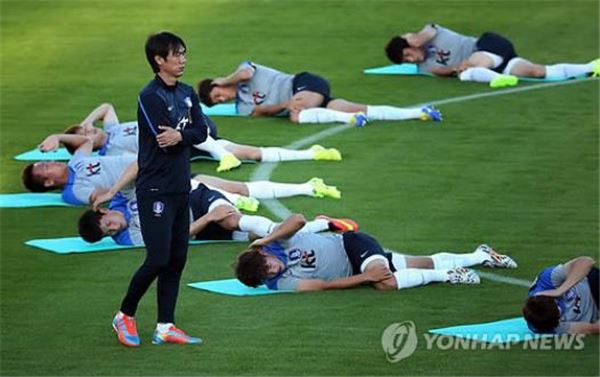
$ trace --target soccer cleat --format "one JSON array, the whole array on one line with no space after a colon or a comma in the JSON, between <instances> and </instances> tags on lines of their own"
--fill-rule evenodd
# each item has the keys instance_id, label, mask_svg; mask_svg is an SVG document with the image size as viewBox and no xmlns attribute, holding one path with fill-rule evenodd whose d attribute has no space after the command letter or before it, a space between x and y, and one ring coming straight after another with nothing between
<instances>
[{"instance_id":1,"label":"soccer cleat","mask_svg":"<svg viewBox=\"0 0 600 377\"><path fill-rule=\"evenodd\" d=\"M333 148L329 148L327 149L319 145L313 145L310 149L314 151L314 160L342 161L341 153L337 149Z\"/></svg>"},{"instance_id":2,"label":"soccer cleat","mask_svg":"<svg viewBox=\"0 0 600 377\"><path fill-rule=\"evenodd\" d=\"M492 88L501 88L505 87L516 86L517 85L519 80L517 76L511 75L500 75L490 81L489 86Z\"/></svg>"},{"instance_id":3,"label":"soccer cleat","mask_svg":"<svg viewBox=\"0 0 600 377\"><path fill-rule=\"evenodd\" d=\"M480 278L478 274L473 270L466 268L456 268L448 270L448 278L447 282L454 284L480 284Z\"/></svg>"},{"instance_id":4,"label":"soccer cleat","mask_svg":"<svg viewBox=\"0 0 600 377\"><path fill-rule=\"evenodd\" d=\"M168 331L164 332L155 331L152 338L152 344L159 345L168 343L181 344L202 344L202 339L195 337L191 337L181 330L177 328L173 325L171 325Z\"/></svg>"},{"instance_id":5,"label":"soccer cleat","mask_svg":"<svg viewBox=\"0 0 600 377\"><path fill-rule=\"evenodd\" d=\"M350 119L349 124L353 125L357 127L362 127L366 125L369 121L369 120L367 116L364 112L356 112Z\"/></svg>"},{"instance_id":6,"label":"soccer cleat","mask_svg":"<svg viewBox=\"0 0 600 377\"><path fill-rule=\"evenodd\" d=\"M329 230L335 232L339 232L358 231L359 227L357 223L353 220L346 218L332 218L325 215L319 215L315 218L318 219L328 220Z\"/></svg>"},{"instance_id":7,"label":"soccer cleat","mask_svg":"<svg viewBox=\"0 0 600 377\"><path fill-rule=\"evenodd\" d=\"M500 254L495 251L490 247L488 245L482 244L474 252L481 252L486 253L489 259L484 261L482 265L489 268L502 268L513 269L518 267L517 263L510 257L506 255Z\"/></svg>"},{"instance_id":8,"label":"soccer cleat","mask_svg":"<svg viewBox=\"0 0 600 377\"><path fill-rule=\"evenodd\" d=\"M131 347L138 347L140 344L140 339L137 332L136 323L134 318L121 313L119 313L113 318L112 326L114 330L117 335L119 342L126 346Z\"/></svg>"},{"instance_id":9,"label":"soccer cleat","mask_svg":"<svg viewBox=\"0 0 600 377\"><path fill-rule=\"evenodd\" d=\"M336 199L341 199L341 192L334 186L329 186L324 183L323 179L315 177L307 182L312 186L313 190L313 196L319 198L323 198L328 197Z\"/></svg>"},{"instance_id":10,"label":"soccer cleat","mask_svg":"<svg viewBox=\"0 0 600 377\"><path fill-rule=\"evenodd\" d=\"M260 203L256 198L243 196L240 195L236 200L235 203L236 208L246 211L251 212L255 212L258 210Z\"/></svg>"},{"instance_id":11,"label":"soccer cleat","mask_svg":"<svg viewBox=\"0 0 600 377\"><path fill-rule=\"evenodd\" d=\"M225 155L224 155L220 161L219 165L217 168L217 172L222 172L231 170L238 167L243 163L232 154L233 153L229 153Z\"/></svg>"},{"instance_id":12,"label":"soccer cleat","mask_svg":"<svg viewBox=\"0 0 600 377\"><path fill-rule=\"evenodd\" d=\"M428 105L422 108L421 109L421 119L425 121L428 121L441 122L443 119L441 112L433 106L432 105Z\"/></svg>"},{"instance_id":13,"label":"soccer cleat","mask_svg":"<svg viewBox=\"0 0 600 377\"><path fill-rule=\"evenodd\" d=\"M591 77L600 77L600 58L598 59L597 59L592 62L592 66Z\"/></svg>"}]
</instances>

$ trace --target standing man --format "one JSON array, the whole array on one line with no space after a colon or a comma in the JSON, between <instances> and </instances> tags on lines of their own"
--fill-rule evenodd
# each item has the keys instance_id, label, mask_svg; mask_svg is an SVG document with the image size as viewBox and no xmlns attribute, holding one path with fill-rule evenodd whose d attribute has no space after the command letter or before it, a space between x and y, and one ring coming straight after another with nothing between
<instances>
[{"instance_id":1,"label":"standing man","mask_svg":"<svg viewBox=\"0 0 600 377\"><path fill-rule=\"evenodd\" d=\"M174 325L174 313L181 275L186 261L189 233L189 214L190 168L189 162L190 146L204 141L207 133L197 96L191 87L177 81L183 74L186 61L186 45L182 39L168 31L149 36L146 42L145 49L147 60L156 76L141 92L138 98L139 149L138 158L139 170L136 181L137 202L143 239L146 246L146 258L132 278L126 295L113 321L113 326L121 343L127 346L138 347L140 342L134 317L139 302L153 281L157 278L158 323L152 339L153 344L173 343L186 344L200 344L202 339L189 336Z\"/></svg>"}]
</instances>

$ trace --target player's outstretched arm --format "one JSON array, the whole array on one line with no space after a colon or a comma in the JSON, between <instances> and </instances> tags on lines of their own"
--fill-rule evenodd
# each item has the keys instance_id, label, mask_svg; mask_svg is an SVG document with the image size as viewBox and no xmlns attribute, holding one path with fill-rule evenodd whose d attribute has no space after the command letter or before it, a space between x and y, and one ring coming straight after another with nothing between
<instances>
[{"instance_id":1,"label":"player's outstretched arm","mask_svg":"<svg viewBox=\"0 0 600 377\"><path fill-rule=\"evenodd\" d=\"M258 105L254 107L252 111L251 116L272 116L276 115L285 110L288 109L289 102L284 102L279 104L267 105Z\"/></svg>"},{"instance_id":2,"label":"player's outstretched arm","mask_svg":"<svg viewBox=\"0 0 600 377\"><path fill-rule=\"evenodd\" d=\"M277 240L287 240L293 236L306 224L306 220L303 215L299 214L293 214L279 224L271 233L264 237L256 240L252 244L252 246L263 246Z\"/></svg>"},{"instance_id":3,"label":"player's outstretched arm","mask_svg":"<svg viewBox=\"0 0 600 377\"><path fill-rule=\"evenodd\" d=\"M391 271L385 266L381 266L381 268L372 268L363 273L344 278L341 278L329 281L317 279L306 279L300 280L296 289L298 291L313 291L331 289L343 289L350 288L367 283L375 283L390 278L392 275Z\"/></svg>"},{"instance_id":4,"label":"player's outstretched arm","mask_svg":"<svg viewBox=\"0 0 600 377\"><path fill-rule=\"evenodd\" d=\"M93 128L95 122L102 120L104 126L111 124L115 124L119 123L117 115L113 105L109 103L103 103L89 113L84 120L80 123L80 127L87 128L85 129Z\"/></svg>"},{"instance_id":5,"label":"player's outstretched arm","mask_svg":"<svg viewBox=\"0 0 600 377\"><path fill-rule=\"evenodd\" d=\"M593 323L585 322L574 322L570 323L568 333L575 334L600 334L600 321L597 321Z\"/></svg>"},{"instance_id":6,"label":"player's outstretched arm","mask_svg":"<svg viewBox=\"0 0 600 377\"><path fill-rule=\"evenodd\" d=\"M547 290L539 292L535 295L540 295L554 297L559 297L580 281L587 276L595 262L593 258L585 256L573 259L566 263L563 267L565 271L566 278L560 286L555 289Z\"/></svg>"},{"instance_id":7,"label":"player's outstretched arm","mask_svg":"<svg viewBox=\"0 0 600 377\"><path fill-rule=\"evenodd\" d=\"M416 33L407 33L402 36L408 43L411 47L422 47L433 39L437 35L437 30L434 25L430 24L426 24L422 30Z\"/></svg>"},{"instance_id":8,"label":"player's outstretched arm","mask_svg":"<svg viewBox=\"0 0 600 377\"><path fill-rule=\"evenodd\" d=\"M138 170L138 165L137 161L133 161L122 174L120 178L114 184L110 189L105 192L94 195L92 202L92 206L95 211L100 205L109 201L120 191L127 185L133 182L137 176Z\"/></svg>"}]
</instances>

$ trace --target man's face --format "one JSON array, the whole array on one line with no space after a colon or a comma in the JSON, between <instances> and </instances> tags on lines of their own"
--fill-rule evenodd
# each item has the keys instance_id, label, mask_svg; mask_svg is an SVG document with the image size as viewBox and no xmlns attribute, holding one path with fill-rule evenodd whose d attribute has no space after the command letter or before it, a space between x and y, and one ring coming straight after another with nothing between
<instances>
[{"instance_id":1,"label":"man's face","mask_svg":"<svg viewBox=\"0 0 600 377\"><path fill-rule=\"evenodd\" d=\"M160 71L170 76L177 78L181 77L184 73L186 61L186 51L181 45L174 50L171 50L167 56L164 60L161 56L156 56Z\"/></svg>"},{"instance_id":2,"label":"man's face","mask_svg":"<svg viewBox=\"0 0 600 377\"><path fill-rule=\"evenodd\" d=\"M285 267L283 262L281 260L274 256L270 254L263 251L260 252L265 256L265 260L267 267L267 278L271 278L277 275L283 271Z\"/></svg>"},{"instance_id":3,"label":"man's face","mask_svg":"<svg viewBox=\"0 0 600 377\"><path fill-rule=\"evenodd\" d=\"M420 63L424 61L425 59L425 54L423 50L423 49L415 47L407 47L403 49L402 54L402 59L404 62L411 63Z\"/></svg>"},{"instance_id":4,"label":"man's face","mask_svg":"<svg viewBox=\"0 0 600 377\"><path fill-rule=\"evenodd\" d=\"M36 180L39 180L43 182L44 186L48 187L52 186L63 177L65 170L65 164L60 162L55 162L40 162L34 163L32 170L32 174Z\"/></svg>"},{"instance_id":5,"label":"man's face","mask_svg":"<svg viewBox=\"0 0 600 377\"><path fill-rule=\"evenodd\" d=\"M235 87L221 86L214 86L211 90L210 95L211 101L216 104L221 103L227 102L235 98Z\"/></svg>"},{"instance_id":6,"label":"man's face","mask_svg":"<svg viewBox=\"0 0 600 377\"><path fill-rule=\"evenodd\" d=\"M121 212L113 210L109 210L105 208L98 209L103 215L100 220L100 228L104 235L108 236L112 236L116 234L127 227L127 223L124 216Z\"/></svg>"}]
</instances>

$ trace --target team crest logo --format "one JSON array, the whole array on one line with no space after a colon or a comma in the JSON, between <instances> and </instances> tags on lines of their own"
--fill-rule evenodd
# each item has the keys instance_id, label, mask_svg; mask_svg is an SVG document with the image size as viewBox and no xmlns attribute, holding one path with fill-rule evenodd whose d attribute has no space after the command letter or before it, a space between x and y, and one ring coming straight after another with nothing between
<instances>
[{"instance_id":1,"label":"team crest logo","mask_svg":"<svg viewBox=\"0 0 600 377\"><path fill-rule=\"evenodd\" d=\"M87 171L86 176L89 177L100 174L101 169L101 165L100 162L96 162L98 163L90 163L85 167L86 171Z\"/></svg>"},{"instance_id":2,"label":"team crest logo","mask_svg":"<svg viewBox=\"0 0 600 377\"><path fill-rule=\"evenodd\" d=\"M185 97L184 100L184 102L188 108L191 108L192 106L192 102L190 98L191 97Z\"/></svg>"},{"instance_id":3,"label":"team crest logo","mask_svg":"<svg viewBox=\"0 0 600 377\"><path fill-rule=\"evenodd\" d=\"M290 262L294 262L300 259L302 254L302 253L300 249L294 249L288 252L288 258Z\"/></svg>"},{"instance_id":4,"label":"team crest logo","mask_svg":"<svg viewBox=\"0 0 600 377\"><path fill-rule=\"evenodd\" d=\"M266 96L267 95L258 91L256 91L252 93L253 101L255 105L261 105L265 100Z\"/></svg>"},{"instance_id":5,"label":"team crest logo","mask_svg":"<svg viewBox=\"0 0 600 377\"><path fill-rule=\"evenodd\" d=\"M436 52L436 62L443 65L447 65L450 58L451 53L452 52L441 49L438 49Z\"/></svg>"},{"instance_id":6,"label":"team crest logo","mask_svg":"<svg viewBox=\"0 0 600 377\"><path fill-rule=\"evenodd\" d=\"M154 216L159 217L160 217L164 210L164 203L161 201L155 201L153 204L153 210Z\"/></svg>"},{"instance_id":7,"label":"team crest logo","mask_svg":"<svg viewBox=\"0 0 600 377\"><path fill-rule=\"evenodd\" d=\"M123 135L126 136L131 136L136 135L137 131L137 127L129 127L129 126L123 129Z\"/></svg>"},{"instance_id":8,"label":"team crest logo","mask_svg":"<svg viewBox=\"0 0 600 377\"><path fill-rule=\"evenodd\" d=\"M302 253L301 264L300 262L301 267L309 269L315 269L316 267L316 254L314 250L308 250L310 251L305 251Z\"/></svg>"}]
</instances>

